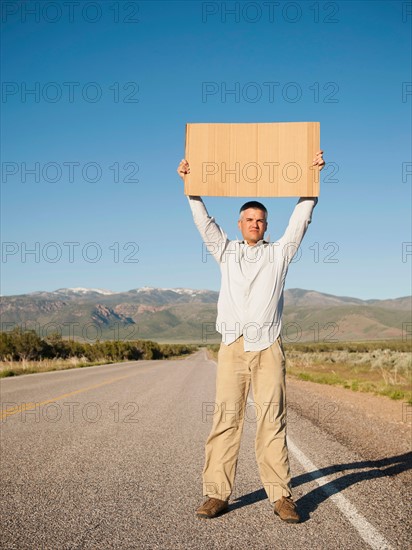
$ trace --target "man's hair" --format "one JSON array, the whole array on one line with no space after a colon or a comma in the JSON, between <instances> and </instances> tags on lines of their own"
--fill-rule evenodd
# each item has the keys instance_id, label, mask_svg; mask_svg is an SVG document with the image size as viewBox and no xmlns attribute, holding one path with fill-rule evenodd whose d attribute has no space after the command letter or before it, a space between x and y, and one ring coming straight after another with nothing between
<instances>
[{"instance_id":1,"label":"man's hair","mask_svg":"<svg viewBox=\"0 0 412 550\"><path fill-rule=\"evenodd\" d=\"M264 211L267 217L268 212L267 211L266 207L261 203L257 201L247 201L240 209L239 214L241 215L243 211L244 211L250 208L254 209L258 209Z\"/></svg>"}]
</instances>

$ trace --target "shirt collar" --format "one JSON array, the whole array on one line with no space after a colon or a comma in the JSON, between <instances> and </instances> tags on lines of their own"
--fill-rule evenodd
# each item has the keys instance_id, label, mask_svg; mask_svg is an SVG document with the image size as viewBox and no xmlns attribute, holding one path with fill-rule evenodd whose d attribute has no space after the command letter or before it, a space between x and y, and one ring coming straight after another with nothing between
<instances>
[{"instance_id":1,"label":"shirt collar","mask_svg":"<svg viewBox=\"0 0 412 550\"><path fill-rule=\"evenodd\" d=\"M264 239L262 239L258 241L253 247L260 245L269 244L269 242ZM242 244L250 246L244 240L240 241L238 240L239 243Z\"/></svg>"}]
</instances>

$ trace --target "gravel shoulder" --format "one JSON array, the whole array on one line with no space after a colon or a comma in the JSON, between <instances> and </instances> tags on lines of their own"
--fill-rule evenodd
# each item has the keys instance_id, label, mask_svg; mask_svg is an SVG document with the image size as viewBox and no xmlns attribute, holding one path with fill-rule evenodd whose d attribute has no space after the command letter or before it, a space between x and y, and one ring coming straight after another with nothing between
<instances>
[{"instance_id":1,"label":"gravel shoulder","mask_svg":"<svg viewBox=\"0 0 412 550\"><path fill-rule=\"evenodd\" d=\"M372 460L393 459L396 463L395 457L402 457L410 463L411 457L406 455L411 452L412 434L412 406L405 402L392 400L386 397L357 392L339 387L320 384L288 378L287 384L289 413L300 415L310 420L339 441L357 452L366 460ZM412 479L411 471L406 470L399 473L404 482Z\"/></svg>"}]
</instances>

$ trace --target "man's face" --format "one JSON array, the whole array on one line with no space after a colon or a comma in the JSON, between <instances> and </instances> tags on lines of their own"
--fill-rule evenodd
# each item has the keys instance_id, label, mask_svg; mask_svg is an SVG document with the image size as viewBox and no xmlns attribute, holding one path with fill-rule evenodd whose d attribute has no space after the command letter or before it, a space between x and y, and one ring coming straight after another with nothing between
<instances>
[{"instance_id":1,"label":"man's face","mask_svg":"<svg viewBox=\"0 0 412 550\"><path fill-rule=\"evenodd\" d=\"M259 241L263 239L267 226L266 217L266 213L259 209L250 208L243 211L238 222L238 226L242 234L244 240L251 245L255 245Z\"/></svg>"}]
</instances>

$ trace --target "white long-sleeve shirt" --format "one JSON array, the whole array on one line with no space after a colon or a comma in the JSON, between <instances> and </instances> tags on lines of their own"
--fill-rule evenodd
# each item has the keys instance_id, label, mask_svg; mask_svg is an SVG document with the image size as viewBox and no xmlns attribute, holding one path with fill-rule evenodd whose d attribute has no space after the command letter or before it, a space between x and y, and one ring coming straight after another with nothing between
<instances>
[{"instance_id":1,"label":"white long-sleeve shirt","mask_svg":"<svg viewBox=\"0 0 412 550\"><path fill-rule=\"evenodd\" d=\"M284 235L277 242L269 243L263 240L252 246L243 241L229 240L225 232L208 213L201 197L188 196L195 223L209 252L221 267L221 287L218 302L216 329L222 336L222 343L229 345L243 334L245 351L260 351L270 346L280 334L283 308L283 292L288 267L302 240L310 222L313 209L317 202L317 198L301 198L295 207Z\"/></svg>"}]
</instances>

